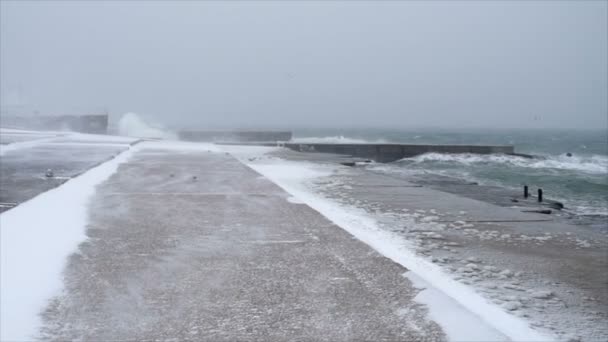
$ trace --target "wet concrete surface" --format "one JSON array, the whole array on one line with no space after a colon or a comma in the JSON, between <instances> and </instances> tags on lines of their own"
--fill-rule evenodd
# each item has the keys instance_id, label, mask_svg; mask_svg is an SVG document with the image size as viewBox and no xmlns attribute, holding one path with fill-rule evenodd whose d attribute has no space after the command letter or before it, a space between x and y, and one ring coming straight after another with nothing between
<instances>
[{"instance_id":1,"label":"wet concrete surface","mask_svg":"<svg viewBox=\"0 0 608 342\"><path fill-rule=\"evenodd\" d=\"M256 340L271 341L297 340L318 341L430 341L446 339L443 333L435 323L425 318L425 309L412 301L417 292L402 274L407 270L382 256L307 206L289 201L289 195L265 178L224 153L204 152L175 153L157 150L143 150L126 163L106 182L99 186L90 209L90 222L87 229L88 239L70 259L65 272L65 292L51 302L45 311L41 338L51 340L115 341L120 340L197 340L220 341Z\"/></svg>"},{"instance_id":2,"label":"wet concrete surface","mask_svg":"<svg viewBox=\"0 0 608 342\"><path fill-rule=\"evenodd\" d=\"M109 144L102 142L81 144L66 138L62 138L62 142L58 142L54 139L30 147L9 151L0 156L0 213L9 209L50 189L57 187L73 177L99 164L112 158L129 147L127 143L117 144ZM52 177L47 177L46 172L50 169L53 173Z\"/></svg>"},{"instance_id":3,"label":"wet concrete surface","mask_svg":"<svg viewBox=\"0 0 608 342\"><path fill-rule=\"evenodd\" d=\"M359 168L336 166L337 170L332 176L315 181L313 188L324 196L346 206L365 210L380 223L383 228L400 236L424 257L439 264L456 279L474 287L489 300L522 317L532 317L535 325L565 339L581 337L585 341L605 340L608 336L607 322L608 318L608 238L607 232L570 224L557 216L521 212L521 210L434 189L403 177L397 178ZM291 151L280 150L270 155L288 160L301 161L310 160L321 165L330 162L336 165L333 159L316 160L311 154L298 154ZM544 291L553 293L540 299L535 291ZM492 194L479 194L478 199Z\"/></svg>"}]
</instances>

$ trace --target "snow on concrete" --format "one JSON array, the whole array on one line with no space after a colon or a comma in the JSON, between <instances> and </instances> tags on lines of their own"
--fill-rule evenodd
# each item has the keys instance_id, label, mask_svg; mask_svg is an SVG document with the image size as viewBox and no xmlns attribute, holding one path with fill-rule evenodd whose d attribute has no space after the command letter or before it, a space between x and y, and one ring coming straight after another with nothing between
<instances>
[{"instance_id":1,"label":"snow on concrete","mask_svg":"<svg viewBox=\"0 0 608 342\"><path fill-rule=\"evenodd\" d=\"M48 134L63 134L67 132L65 131L49 131L29 130L19 129L0 127L0 134L22 134L27 135Z\"/></svg>"},{"instance_id":2,"label":"snow on concrete","mask_svg":"<svg viewBox=\"0 0 608 342\"><path fill-rule=\"evenodd\" d=\"M56 140L60 136L52 136L54 137L40 138L26 141L10 143L11 144L0 144L0 156L2 156L9 152L10 152L27 148L31 148Z\"/></svg>"},{"instance_id":3,"label":"snow on concrete","mask_svg":"<svg viewBox=\"0 0 608 342\"><path fill-rule=\"evenodd\" d=\"M291 196L287 198L287 201L294 204L305 204L304 202L293 196Z\"/></svg>"},{"instance_id":4,"label":"snow on concrete","mask_svg":"<svg viewBox=\"0 0 608 342\"><path fill-rule=\"evenodd\" d=\"M91 143L98 142L108 143L123 144L130 144L140 139L137 138L124 136L108 135L93 134L81 133L70 133L66 136L69 140L81 142L93 142Z\"/></svg>"},{"instance_id":5,"label":"snow on concrete","mask_svg":"<svg viewBox=\"0 0 608 342\"><path fill-rule=\"evenodd\" d=\"M177 141L161 140L159 141L148 141L138 145L138 149L154 149L169 150L186 153L193 152L219 152L223 151L216 145L211 143L203 143L191 142Z\"/></svg>"},{"instance_id":6,"label":"snow on concrete","mask_svg":"<svg viewBox=\"0 0 608 342\"><path fill-rule=\"evenodd\" d=\"M463 334L466 340L495 340L499 336L504 336L508 339L516 341L550 341L554 339L532 329L527 321L507 313L508 309L489 302L470 287L453 279L437 265L419 256L404 237L380 228L378 222L363 210L343 205L333 200L328 199L312 190L308 185L313 179L331 175L335 170L335 166L314 164L307 162L297 162L268 157L262 157L257 153L272 151L272 148L250 150L246 147L223 147L247 165L271 180L288 192L382 254L409 269L408 278L419 285L423 284L420 280L424 281L426 289L417 299L429 307L431 317L441 325L451 340L463 340ZM467 325L468 332L463 329L457 318L476 323ZM438 292L444 294L443 299L437 299ZM446 307L450 308L448 313L444 311Z\"/></svg>"},{"instance_id":7,"label":"snow on concrete","mask_svg":"<svg viewBox=\"0 0 608 342\"><path fill-rule=\"evenodd\" d=\"M429 317L440 325L448 337L453 341L478 341L482 342L491 341L504 341L509 339L505 335L500 333L487 324L479 324L479 317L464 309L460 304L437 289L414 273L410 271L403 275L410 280L415 287L421 290L415 298L416 301L427 306L429 310Z\"/></svg>"},{"instance_id":8,"label":"snow on concrete","mask_svg":"<svg viewBox=\"0 0 608 342\"><path fill-rule=\"evenodd\" d=\"M96 185L108 179L117 169L120 164L128 160L133 152L133 148L122 153L113 159L94 168L54 189L45 192L13 209L0 214L0 299L0 340L25 341L35 338L40 321L39 315L49 299L58 294L62 288L62 271L68 257L86 237L85 232L88 202L94 193Z\"/></svg>"},{"instance_id":9,"label":"snow on concrete","mask_svg":"<svg viewBox=\"0 0 608 342\"><path fill-rule=\"evenodd\" d=\"M128 160L132 154L139 150L148 149L176 150L185 153L192 151L220 151L215 145L172 141L149 141L133 146L113 159L94 168L54 189L41 194L0 215L0 299L0 340L30 340L34 338L40 322L39 314L49 300L62 290L62 278L61 273L68 257L86 237L87 211L88 202L94 193L96 186L110 177L117 169L120 164ZM138 140L127 137L71 133L63 137L52 138L66 138L65 144L80 144L89 141L94 145L117 144L126 144ZM34 147L36 143L21 148ZM37 140L38 144L48 143Z\"/></svg>"},{"instance_id":10,"label":"snow on concrete","mask_svg":"<svg viewBox=\"0 0 608 342\"><path fill-rule=\"evenodd\" d=\"M107 145L118 145L131 144L139 139L130 137L106 135L69 132L39 131L19 131L26 135L36 137L31 140L10 143L8 144L0 144L0 156L10 152L28 148L33 148L38 146L52 144L52 145L59 144L80 145L88 143L98 145L102 144ZM15 130L7 129L0 129L0 134L13 135Z\"/></svg>"}]
</instances>

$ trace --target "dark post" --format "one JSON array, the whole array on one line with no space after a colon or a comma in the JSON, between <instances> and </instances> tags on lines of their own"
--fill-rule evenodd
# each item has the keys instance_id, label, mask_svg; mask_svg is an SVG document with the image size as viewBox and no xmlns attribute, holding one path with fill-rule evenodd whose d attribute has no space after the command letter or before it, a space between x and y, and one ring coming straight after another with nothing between
<instances>
[{"instance_id":1,"label":"dark post","mask_svg":"<svg viewBox=\"0 0 608 342\"><path fill-rule=\"evenodd\" d=\"M524 198L528 198L529 196L529 189L527 185L524 185Z\"/></svg>"},{"instance_id":2,"label":"dark post","mask_svg":"<svg viewBox=\"0 0 608 342\"><path fill-rule=\"evenodd\" d=\"M543 200L543 190L539 188L538 191L538 202L542 202Z\"/></svg>"}]
</instances>

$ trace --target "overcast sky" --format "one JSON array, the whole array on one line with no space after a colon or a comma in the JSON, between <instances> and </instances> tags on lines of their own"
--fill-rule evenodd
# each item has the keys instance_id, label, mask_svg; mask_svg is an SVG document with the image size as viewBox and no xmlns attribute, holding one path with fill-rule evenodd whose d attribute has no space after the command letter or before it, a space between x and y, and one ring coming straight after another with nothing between
<instances>
[{"instance_id":1,"label":"overcast sky","mask_svg":"<svg viewBox=\"0 0 608 342\"><path fill-rule=\"evenodd\" d=\"M82 113L106 109L115 116L132 111L168 125L264 127L299 127L303 126L408 128L424 126L457 127L559 127L594 128L607 126L608 104L607 2L603 1L509 1L429 2L397 1L375 2L317 2L307 1L277 2L129 2L58 2L44 1L16 2L1 0L0 71L1 100L5 111L19 104L42 113Z\"/></svg>"}]
</instances>

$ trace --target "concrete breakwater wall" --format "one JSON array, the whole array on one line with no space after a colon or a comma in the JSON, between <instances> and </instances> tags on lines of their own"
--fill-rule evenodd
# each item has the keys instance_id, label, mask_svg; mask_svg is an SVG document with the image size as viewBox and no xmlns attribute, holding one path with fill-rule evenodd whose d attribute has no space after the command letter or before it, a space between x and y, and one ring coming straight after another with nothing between
<instances>
[{"instance_id":1,"label":"concrete breakwater wall","mask_svg":"<svg viewBox=\"0 0 608 342\"><path fill-rule=\"evenodd\" d=\"M412 157L426 153L441 153L458 154L462 153L485 154L494 154L498 153L507 154L514 154L514 146L493 146L471 145L421 145L399 144L323 144L312 143L310 144L296 143L285 143L284 146L295 151L306 152L318 152L349 155L355 157L370 159L380 162L390 162L405 158Z\"/></svg>"},{"instance_id":2,"label":"concrete breakwater wall","mask_svg":"<svg viewBox=\"0 0 608 342\"><path fill-rule=\"evenodd\" d=\"M214 130L206 131L196 130L184 131L186 130L178 132L179 140L199 142L268 142L289 141L292 137L292 132L288 131L212 131Z\"/></svg>"}]
</instances>

